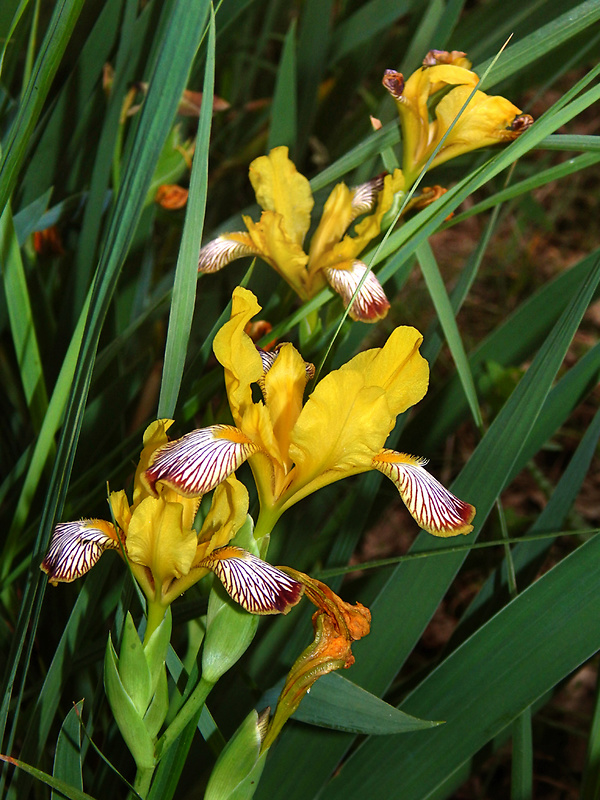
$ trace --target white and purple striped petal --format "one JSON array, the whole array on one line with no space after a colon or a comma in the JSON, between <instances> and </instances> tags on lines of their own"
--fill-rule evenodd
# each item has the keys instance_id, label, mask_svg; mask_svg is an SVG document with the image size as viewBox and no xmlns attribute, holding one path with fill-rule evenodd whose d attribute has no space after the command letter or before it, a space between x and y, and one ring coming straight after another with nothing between
<instances>
[{"instance_id":1,"label":"white and purple striped petal","mask_svg":"<svg viewBox=\"0 0 600 800\"><path fill-rule=\"evenodd\" d=\"M77 521L60 523L54 527L49 549L40 567L48 576L50 583L71 582L87 573L97 562L102 554L107 549L118 549L120 545L114 527L109 523L102 520L90 519L84 519Z\"/></svg>"},{"instance_id":2,"label":"white and purple striped petal","mask_svg":"<svg viewBox=\"0 0 600 800\"><path fill-rule=\"evenodd\" d=\"M214 551L198 565L211 570L219 579L230 596L248 612L263 615L280 613L285 614L299 601L303 592L303 586L281 570L262 560L241 548L233 546L225 546Z\"/></svg>"},{"instance_id":3,"label":"white and purple striped petal","mask_svg":"<svg viewBox=\"0 0 600 800\"><path fill-rule=\"evenodd\" d=\"M185 497L200 497L213 489L240 466L247 458L258 450L257 446L237 428L227 425L215 425L193 431L174 441L167 443L156 450L143 476L144 481L151 492L156 495L156 483L161 482Z\"/></svg>"},{"instance_id":4,"label":"white and purple striped petal","mask_svg":"<svg viewBox=\"0 0 600 800\"><path fill-rule=\"evenodd\" d=\"M472 529L471 522L475 514L475 508L454 495L424 469L426 459L388 450L384 450L373 459L373 466L393 481L409 511L421 528L437 536L450 536L469 533Z\"/></svg>"}]
</instances>

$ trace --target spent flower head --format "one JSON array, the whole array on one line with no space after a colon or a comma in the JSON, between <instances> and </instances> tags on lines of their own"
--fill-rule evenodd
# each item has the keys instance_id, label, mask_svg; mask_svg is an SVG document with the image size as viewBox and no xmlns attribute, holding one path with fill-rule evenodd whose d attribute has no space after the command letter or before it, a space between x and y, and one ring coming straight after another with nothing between
<instances>
[{"instance_id":1,"label":"spent flower head","mask_svg":"<svg viewBox=\"0 0 600 800\"><path fill-rule=\"evenodd\" d=\"M461 51L451 52L432 50L426 56L421 67L405 80L402 74L392 69L385 70L383 84L394 99L400 116L403 150L403 173L408 186L412 184L454 121L454 126L430 165L429 170L457 156L475 149L514 140L533 123L533 119L502 96L491 96L479 90L474 93L464 111L460 112L479 80L479 76L470 69L471 63Z\"/></svg>"}]
</instances>

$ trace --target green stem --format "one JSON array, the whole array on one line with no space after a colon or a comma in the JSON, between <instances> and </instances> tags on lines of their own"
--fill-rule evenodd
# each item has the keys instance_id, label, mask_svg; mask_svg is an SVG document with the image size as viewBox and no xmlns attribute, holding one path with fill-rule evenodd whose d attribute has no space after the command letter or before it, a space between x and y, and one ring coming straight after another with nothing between
<instances>
[{"instance_id":1,"label":"green stem","mask_svg":"<svg viewBox=\"0 0 600 800\"><path fill-rule=\"evenodd\" d=\"M146 768L138 768L136 774L134 785L135 792L142 798L147 798L155 768L153 767L148 767ZM137 796L132 793L130 793L131 800Z\"/></svg>"},{"instance_id":2,"label":"green stem","mask_svg":"<svg viewBox=\"0 0 600 800\"><path fill-rule=\"evenodd\" d=\"M202 678L198 684L165 732L161 737L158 742L155 749L157 761L160 760L193 718L199 718L201 710L214 684Z\"/></svg>"},{"instance_id":3,"label":"green stem","mask_svg":"<svg viewBox=\"0 0 600 800\"><path fill-rule=\"evenodd\" d=\"M167 607L155 601L148 601L147 606L147 623L144 638L144 645L148 642L153 633L159 626L162 622L167 611Z\"/></svg>"},{"instance_id":4,"label":"green stem","mask_svg":"<svg viewBox=\"0 0 600 800\"><path fill-rule=\"evenodd\" d=\"M261 539L272 532L279 518L281 513L278 509L261 507L254 531L254 537L257 541Z\"/></svg>"}]
</instances>

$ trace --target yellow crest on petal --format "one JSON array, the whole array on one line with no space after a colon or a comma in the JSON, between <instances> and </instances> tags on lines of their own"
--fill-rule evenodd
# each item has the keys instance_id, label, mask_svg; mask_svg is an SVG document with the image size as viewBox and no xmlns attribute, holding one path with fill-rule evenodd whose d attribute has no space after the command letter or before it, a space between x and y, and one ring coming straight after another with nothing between
<instances>
[{"instance_id":1,"label":"yellow crest on petal","mask_svg":"<svg viewBox=\"0 0 600 800\"><path fill-rule=\"evenodd\" d=\"M319 225L312 236L309 253L309 271L314 272L322 268L322 261L334 245L338 244L341 238L354 218L354 211L352 203L353 196L351 191L343 182L335 186L326 201Z\"/></svg>"},{"instance_id":2,"label":"yellow crest on petal","mask_svg":"<svg viewBox=\"0 0 600 800\"><path fill-rule=\"evenodd\" d=\"M284 230L291 241L301 246L310 225L310 215L314 202L309 182L297 169L288 156L288 148L283 146L272 149L268 156L262 156L254 160L250 165L249 176L258 202L264 210L274 211L281 216Z\"/></svg>"},{"instance_id":3,"label":"yellow crest on petal","mask_svg":"<svg viewBox=\"0 0 600 800\"><path fill-rule=\"evenodd\" d=\"M248 216L243 217L252 245L269 264L302 296L305 291L306 278L305 269L308 260L307 256L299 243L290 238L286 231L282 216L274 212L267 210L262 213L260 220L256 223Z\"/></svg>"},{"instance_id":4,"label":"yellow crest on petal","mask_svg":"<svg viewBox=\"0 0 600 800\"><path fill-rule=\"evenodd\" d=\"M127 534L128 529L132 514L125 491L122 490L111 492L109 496L109 503L111 507L112 514L117 524L122 531Z\"/></svg>"},{"instance_id":5,"label":"yellow crest on petal","mask_svg":"<svg viewBox=\"0 0 600 800\"><path fill-rule=\"evenodd\" d=\"M126 542L128 556L132 562L144 566L151 572L156 589L162 592L166 591L171 581L188 574L196 554L197 540L196 531L183 525L183 507L181 503L167 502L161 498L147 497L136 508L129 525Z\"/></svg>"},{"instance_id":6,"label":"yellow crest on petal","mask_svg":"<svg viewBox=\"0 0 600 800\"><path fill-rule=\"evenodd\" d=\"M307 382L306 364L296 349L290 344L285 344L280 349L272 366L265 376L264 383L265 404L268 410L274 435L279 447L282 461L287 464L288 470L291 466L288 455L291 432L302 410L304 393Z\"/></svg>"}]
</instances>

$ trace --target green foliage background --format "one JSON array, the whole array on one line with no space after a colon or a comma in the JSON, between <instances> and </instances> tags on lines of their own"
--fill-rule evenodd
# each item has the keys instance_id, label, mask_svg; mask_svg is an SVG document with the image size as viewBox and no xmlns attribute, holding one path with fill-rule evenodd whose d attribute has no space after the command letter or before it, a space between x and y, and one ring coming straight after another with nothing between
<instances>
[{"instance_id":1,"label":"green foliage background","mask_svg":"<svg viewBox=\"0 0 600 800\"><path fill-rule=\"evenodd\" d=\"M214 37L209 32L212 9L206 0L4 1L0 6L0 259L1 581L2 752L55 776L66 796L125 797L132 768L104 699L101 664L108 631L121 629L126 608L141 616L120 563L108 556L81 582L49 591L38 567L55 521L105 515L105 485L118 489L129 481L145 425L159 413L176 418L177 433L229 419L221 372L211 359L212 337L224 318L233 287L242 281L257 294L276 336L296 342L306 359L319 364L333 341L324 370L334 369L363 347L381 343L396 324L414 324L426 334L424 352L433 369L428 399L399 421L389 446L429 456L433 471L454 479L453 491L478 507L474 533L457 541L417 535L408 555L373 566L339 591L371 606L373 632L355 647L356 665L343 677L419 718L446 721L434 729L394 735L356 734L352 694L332 712L328 728L314 726L318 702L308 697L269 755L256 798L445 798L480 768L483 756L512 738L511 798L533 797L532 718L571 673L600 649L600 543L571 512L598 444L600 413L586 415L568 464L553 481L540 484L549 501L527 520L503 509L502 494L523 470L554 441L598 382L600 354L597 331L581 319L597 295L600 267L593 201L581 211L580 195L598 190L599 137L585 133L598 98L599 2L491 0L467 4L458 0L304 0L224 0L215 10ZM512 39L481 87L536 113L536 123L509 147L472 153L439 168L430 180L450 188L442 199L410 218L373 253L373 265L393 304L388 318L375 327L345 320L336 338L342 306L328 289L304 307L266 265L238 262L217 275L200 277L194 302L198 248L220 230L240 230L242 212L257 215L246 171L251 160L282 143L311 183L319 205L340 179L354 185L382 171L382 156L401 147L396 113L380 82L385 67L414 71L429 48L465 50L481 76L511 33ZM309 612L304 607L284 618L266 620L246 658L220 683L198 725L170 750L151 797L199 796L224 742L283 675L310 638ZM327 487L280 520L268 559L323 576L335 589L364 534L378 523L392 527L398 495L377 473ZM585 252L551 276L522 250L500 238L511 219L523 242L548 235L553 219L531 192L549 185L561 201L561 214L578 220ZM416 669L406 662L467 558L481 570L481 584L446 647ZM206 588L174 604L174 644L190 682L197 680L197 618L206 611ZM479 223L451 264L456 280L443 279L429 238L442 229L455 231L455 242L474 216ZM466 314L484 281L492 281L502 312L487 326L468 327ZM599 716L594 713L580 797L590 800L600 793ZM7 767L0 788L3 798L45 797L50 790L25 772ZM158 185L179 182L191 188L186 210L166 211L153 202ZM33 234L57 224L65 248L62 255L41 255L33 247ZM205 91L200 119L177 115L184 88ZM121 123L122 104L132 85L149 84L135 96L142 109ZM64 746L81 735L71 705L83 698L84 734L80 748ZM536 576L560 533L572 534L541 577ZM197 135L191 176L181 144ZM105 63L115 67L110 94L101 86ZM212 90L231 106L210 116ZM504 537L514 543L483 551L476 548ZM368 114L381 118L383 129L373 134ZM321 325L309 329L306 319L317 310Z\"/></svg>"}]
</instances>

